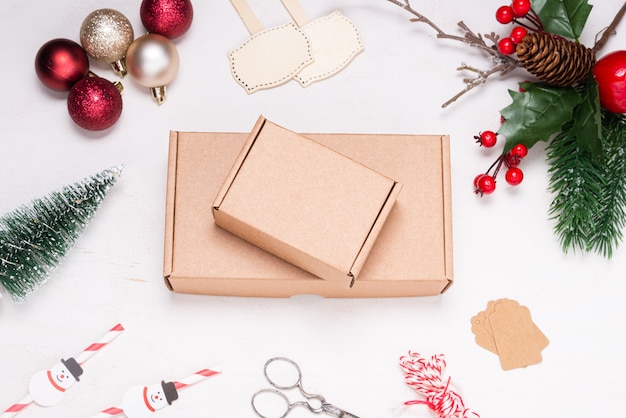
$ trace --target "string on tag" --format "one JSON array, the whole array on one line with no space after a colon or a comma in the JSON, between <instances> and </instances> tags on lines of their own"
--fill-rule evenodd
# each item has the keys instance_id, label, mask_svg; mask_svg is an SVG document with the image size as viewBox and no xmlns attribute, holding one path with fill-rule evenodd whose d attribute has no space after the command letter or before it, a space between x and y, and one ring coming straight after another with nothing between
<instances>
[{"instance_id":1,"label":"string on tag","mask_svg":"<svg viewBox=\"0 0 626 418\"><path fill-rule=\"evenodd\" d=\"M425 358L418 353L413 352L409 352L409 355L400 357L400 365L405 376L405 380L407 384L418 392L424 399L411 400L404 403L406 405L425 405L437 413L439 418L469 418L470 416L481 417L476 413L465 407L462 397L451 386L451 377L444 378L444 372L446 365L445 357L442 353L434 355L429 358Z\"/></svg>"}]
</instances>

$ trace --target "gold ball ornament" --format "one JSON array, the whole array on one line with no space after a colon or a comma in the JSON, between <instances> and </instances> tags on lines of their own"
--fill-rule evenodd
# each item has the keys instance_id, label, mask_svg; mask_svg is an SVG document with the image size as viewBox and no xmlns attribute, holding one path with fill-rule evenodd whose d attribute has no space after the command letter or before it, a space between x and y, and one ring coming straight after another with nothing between
<instances>
[{"instance_id":1,"label":"gold ball ornament","mask_svg":"<svg viewBox=\"0 0 626 418\"><path fill-rule=\"evenodd\" d=\"M110 63L113 69L119 76L124 77L127 72L125 61L126 52L129 46L134 41L134 33L130 22L123 14L113 9L105 8L96 10L88 15L84 20L80 29L80 40L83 47L89 56L95 60Z\"/></svg>"},{"instance_id":2,"label":"gold ball ornament","mask_svg":"<svg viewBox=\"0 0 626 418\"><path fill-rule=\"evenodd\" d=\"M179 65L179 56L176 48L172 41L162 35L154 34L146 34L136 39L130 46L127 51L126 60L128 71L132 78L141 85L149 88L155 101L160 105L165 101L166 95L166 87L175 77L178 71Z\"/></svg>"}]
</instances>

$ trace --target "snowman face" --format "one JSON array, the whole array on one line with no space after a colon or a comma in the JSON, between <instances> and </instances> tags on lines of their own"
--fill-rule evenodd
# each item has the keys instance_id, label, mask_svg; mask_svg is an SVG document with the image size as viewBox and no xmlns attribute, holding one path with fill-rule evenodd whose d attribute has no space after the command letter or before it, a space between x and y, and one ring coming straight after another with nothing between
<instances>
[{"instance_id":1,"label":"snowman face","mask_svg":"<svg viewBox=\"0 0 626 418\"><path fill-rule=\"evenodd\" d=\"M74 377L69 371L65 365L61 363L54 365L50 370L50 376L53 381L59 386L64 389L70 388L76 381Z\"/></svg>"},{"instance_id":2,"label":"snowman face","mask_svg":"<svg viewBox=\"0 0 626 418\"><path fill-rule=\"evenodd\" d=\"M151 407L155 409L155 410L160 409L168 405L163 389L162 384L154 384L147 387L147 400Z\"/></svg>"}]
</instances>

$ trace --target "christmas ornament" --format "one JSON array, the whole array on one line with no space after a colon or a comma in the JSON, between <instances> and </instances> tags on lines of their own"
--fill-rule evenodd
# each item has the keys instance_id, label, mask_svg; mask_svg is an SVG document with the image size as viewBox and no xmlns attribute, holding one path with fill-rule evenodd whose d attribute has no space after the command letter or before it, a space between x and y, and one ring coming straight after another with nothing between
<instances>
[{"instance_id":1,"label":"christmas ornament","mask_svg":"<svg viewBox=\"0 0 626 418\"><path fill-rule=\"evenodd\" d=\"M47 280L51 271L70 250L96 212L121 173L122 167L116 166L84 179L22 206L0 217L0 283L11 295L15 301L23 301L33 291Z\"/></svg>"},{"instance_id":2,"label":"christmas ornament","mask_svg":"<svg viewBox=\"0 0 626 418\"><path fill-rule=\"evenodd\" d=\"M187 0L143 0L140 7L140 14L141 20L144 26L149 32L161 35L171 39L178 38L188 31L193 21L193 7L191 1Z\"/></svg>"},{"instance_id":3,"label":"christmas ornament","mask_svg":"<svg viewBox=\"0 0 626 418\"><path fill-rule=\"evenodd\" d=\"M71 40L58 38L49 41L42 45L36 54L35 63L35 68L37 76L44 85L53 90L60 91L69 91L74 84L86 76L89 70L89 62L87 54L79 44Z\"/></svg>"},{"instance_id":4,"label":"christmas ornament","mask_svg":"<svg viewBox=\"0 0 626 418\"><path fill-rule=\"evenodd\" d=\"M600 103L606 109L615 113L626 113L626 51L622 50L613 52L605 56L598 61L594 68L594 75L595 79L598 84Z\"/></svg>"},{"instance_id":5,"label":"christmas ornament","mask_svg":"<svg viewBox=\"0 0 626 418\"><path fill-rule=\"evenodd\" d=\"M231 72L234 78L245 90L249 94L264 89L272 88L283 84L291 80L305 67L312 64L314 60L311 43L307 35L293 23L265 28L257 18L246 0L230 0L234 6L251 36L238 47L228 52ZM280 44L280 48L275 47Z\"/></svg>"},{"instance_id":6,"label":"christmas ornament","mask_svg":"<svg viewBox=\"0 0 626 418\"><path fill-rule=\"evenodd\" d=\"M92 417L95 418L105 418L114 416L123 415L129 418L147 418L153 415L156 411L168 406L174 401L178 399L178 390L202 381L217 374L221 373L220 367L208 369L202 369L183 379L172 382L166 382L163 380L159 383L149 385L145 386L141 385L132 387L125 392L122 402L122 406L118 407L108 407Z\"/></svg>"},{"instance_id":7,"label":"christmas ornament","mask_svg":"<svg viewBox=\"0 0 626 418\"><path fill-rule=\"evenodd\" d=\"M98 131L106 129L112 126L120 117L122 110L122 100L121 95L122 85L119 83L112 83L105 79L94 75L83 79L74 85L70 91L67 100L67 105L70 116L76 124L85 129L93 131Z\"/></svg>"},{"instance_id":8,"label":"christmas ornament","mask_svg":"<svg viewBox=\"0 0 626 418\"><path fill-rule=\"evenodd\" d=\"M128 49L126 59L128 70L133 79L141 85L149 88L155 101L160 105L166 100L166 87L176 76L179 66L179 57L178 52L174 44L167 38L161 35L155 34L147 34L138 38L132 43Z\"/></svg>"},{"instance_id":9,"label":"christmas ornament","mask_svg":"<svg viewBox=\"0 0 626 418\"><path fill-rule=\"evenodd\" d=\"M25 409L34 402L42 406L52 406L61 402L64 396L65 391L78 381L83 372L82 366L87 360L121 334L124 329L121 324L117 324L101 338L89 346L75 357L71 357L55 365L49 369L38 372L29 380L29 394L19 402L12 405L1 414L3 418L13 417Z\"/></svg>"},{"instance_id":10,"label":"christmas ornament","mask_svg":"<svg viewBox=\"0 0 626 418\"><path fill-rule=\"evenodd\" d=\"M302 87L306 87L314 82L329 78L345 68L357 54L363 51L364 47L358 30L354 23L337 10L328 15L312 20L303 9L298 0L281 0L295 22L307 36L311 43L314 62L301 70L294 78L300 83Z\"/></svg>"},{"instance_id":11,"label":"christmas ornament","mask_svg":"<svg viewBox=\"0 0 626 418\"><path fill-rule=\"evenodd\" d=\"M463 22L458 23L464 36L450 35L412 8L409 1L388 0L416 16L410 21L425 23L435 30L438 38L455 40L485 52L493 64L491 69L483 70L464 64L458 70L476 73L475 78L465 78L465 88L442 105L447 106L472 89L486 82L491 75L498 73L504 75L519 67L526 69L539 82L521 82L517 91L509 91L513 103L501 110L501 125L496 134L503 137L505 142L501 153L485 173L474 177L474 191L481 196L494 192L499 169L507 167L505 178L510 185L516 186L523 180L523 174L518 166L530 148L540 141L548 142L547 153L550 178L550 189L555 196L548 212L555 223L554 229L565 253L571 249L594 251L610 258L614 249L622 240L622 229L626 223L626 151L625 81L626 60L620 52L610 54L596 62L596 58L626 13L626 2L591 49L578 42L592 8L586 0L516 0L495 10L495 20L504 25L513 24L508 36L501 37L493 32L483 35L472 32ZM525 149L522 155L517 153L522 145Z\"/></svg>"},{"instance_id":12,"label":"christmas ornament","mask_svg":"<svg viewBox=\"0 0 626 418\"><path fill-rule=\"evenodd\" d=\"M124 77L127 72L126 66L124 60L126 52L130 44L133 42L134 36L133 28L127 18L121 13L115 9L103 8L95 11L89 14L84 20L80 29L80 40L82 45L89 56L95 60L110 63L113 69L119 76Z\"/></svg>"},{"instance_id":13,"label":"christmas ornament","mask_svg":"<svg viewBox=\"0 0 626 418\"><path fill-rule=\"evenodd\" d=\"M454 389L450 376L446 379L444 372L446 365L444 354L434 355L429 358L424 357L418 353L411 352L400 358L400 366L405 378L405 382L419 394L422 399L407 401L404 405L425 405L437 413L438 418L458 418L479 417L479 415L466 407L460 394Z\"/></svg>"}]
</instances>

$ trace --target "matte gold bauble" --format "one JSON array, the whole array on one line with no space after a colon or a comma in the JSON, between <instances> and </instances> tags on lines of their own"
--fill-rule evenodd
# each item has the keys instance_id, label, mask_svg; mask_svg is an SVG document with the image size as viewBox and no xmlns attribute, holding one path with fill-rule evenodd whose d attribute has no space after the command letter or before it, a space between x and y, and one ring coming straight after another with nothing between
<instances>
[{"instance_id":1,"label":"matte gold bauble","mask_svg":"<svg viewBox=\"0 0 626 418\"><path fill-rule=\"evenodd\" d=\"M121 13L113 9L104 8L94 11L87 16L83 22L80 29L80 40L83 47L89 56L98 61L110 63L117 74L123 77L127 72L124 60L129 45L133 42L134 36L133 29L128 19Z\"/></svg>"},{"instance_id":2,"label":"matte gold bauble","mask_svg":"<svg viewBox=\"0 0 626 418\"><path fill-rule=\"evenodd\" d=\"M166 87L175 77L178 71L179 65L179 57L178 52L174 44L167 38L161 35L155 34L147 34L136 39L130 46L127 51L126 58L126 62L129 74L141 85L150 88L152 95L159 105L163 103L166 97Z\"/></svg>"}]
</instances>

